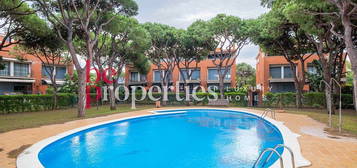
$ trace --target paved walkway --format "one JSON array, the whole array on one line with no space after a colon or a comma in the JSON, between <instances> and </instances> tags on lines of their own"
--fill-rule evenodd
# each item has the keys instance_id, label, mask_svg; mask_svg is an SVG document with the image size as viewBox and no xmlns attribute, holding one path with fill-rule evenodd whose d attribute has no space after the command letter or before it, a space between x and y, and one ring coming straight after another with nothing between
<instances>
[{"instance_id":1,"label":"paved walkway","mask_svg":"<svg viewBox=\"0 0 357 168\"><path fill-rule=\"evenodd\" d=\"M300 115L284 113L277 113L277 120L285 122L286 126L296 133L302 135L299 139L304 157L312 162L312 168L357 168L357 140L349 138L335 139L324 135L323 130L325 125L318 122L304 115ZM100 122L105 121L127 117L150 114L149 110L143 110L141 111L116 114L108 116L68 122L63 124L58 124L26 129L16 130L0 134L0 148L4 150L0 152L0 168L16 168L16 159L7 157L9 152L19 148L24 145L28 145L33 144L41 140L72 129ZM261 113L260 111L254 110L248 110L254 112Z\"/></svg>"}]
</instances>

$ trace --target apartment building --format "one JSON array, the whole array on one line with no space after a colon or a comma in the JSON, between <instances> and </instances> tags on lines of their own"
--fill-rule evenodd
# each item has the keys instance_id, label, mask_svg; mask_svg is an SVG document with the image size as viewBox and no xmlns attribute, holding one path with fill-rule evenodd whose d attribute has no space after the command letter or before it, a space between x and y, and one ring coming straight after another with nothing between
<instances>
[{"instance_id":1,"label":"apartment building","mask_svg":"<svg viewBox=\"0 0 357 168\"><path fill-rule=\"evenodd\" d=\"M0 71L0 95L26 94L42 94L46 93L46 90L49 85L52 85L48 71L45 70L46 66L49 70L50 69L54 68L54 75L56 79L56 83L60 85L64 83L65 75L73 73L73 64L59 64L54 67L47 64L43 64L40 59L35 56L28 54L24 53L20 55L13 53L13 46L3 49L6 51L0 51L0 55L3 59L2 63L6 67Z\"/></svg>"},{"instance_id":2,"label":"apartment building","mask_svg":"<svg viewBox=\"0 0 357 168\"><path fill-rule=\"evenodd\" d=\"M213 62L215 55L213 52L207 58L199 62L198 66L196 67L195 63L190 64L193 65L188 69L185 67L179 67L175 66L174 70L169 75L168 79L170 84L170 86L174 86L174 90L179 89L180 91L184 91L184 86L183 77L179 69L180 69L184 72L183 75L185 75L189 86L191 90L197 86L201 86L207 90L209 86L210 87L217 87L217 89L219 85L218 72L217 68ZM130 65L126 66L125 71L125 85L129 87L132 86L144 86L148 88L152 86L161 86L161 75L157 65L151 64L150 71L146 74L140 74L134 67ZM234 63L230 68L229 66L229 71L225 77L224 84L225 88L232 88L236 86L236 64ZM189 80L186 75L185 71L191 71L192 74ZM175 87L176 82L180 82L180 87L178 88Z\"/></svg>"},{"instance_id":3,"label":"apartment building","mask_svg":"<svg viewBox=\"0 0 357 168\"><path fill-rule=\"evenodd\" d=\"M256 67L256 80L257 88L260 89L263 95L268 92L274 92L272 93L283 92L295 92L295 89L293 73L297 73L300 77L302 74L302 66L305 67L306 71L310 73L316 73L316 69L312 66L312 62L319 59L317 55L312 55L306 60L304 65L297 61L295 63L297 67L297 72L291 72L290 65L283 56L272 56L260 51L256 59L257 60ZM307 84L304 88L305 91L309 91L309 87ZM306 58L310 55L305 55Z\"/></svg>"}]
</instances>

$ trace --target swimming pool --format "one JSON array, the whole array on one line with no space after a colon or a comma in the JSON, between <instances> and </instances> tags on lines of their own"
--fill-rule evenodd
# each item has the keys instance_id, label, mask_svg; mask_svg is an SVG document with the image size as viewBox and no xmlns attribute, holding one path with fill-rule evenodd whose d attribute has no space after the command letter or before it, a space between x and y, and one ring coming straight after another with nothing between
<instances>
[{"instance_id":1,"label":"swimming pool","mask_svg":"<svg viewBox=\"0 0 357 168\"><path fill-rule=\"evenodd\" d=\"M76 167L91 168L141 168L145 167L150 168L202 168L250 168L263 150L267 148L271 148L279 144L284 144L284 137L277 127L270 122L255 115L248 113L229 110L205 109L179 109L181 110L158 111L159 114L126 119L107 123L81 130L73 130L72 132L55 137L46 142L42 142L33 153L37 154L37 158L42 167L49 168ZM26 160L26 150L18 160L18 167L21 168L22 160ZM276 155L263 167L270 167L278 159ZM282 148L277 151L281 154L285 153Z\"/></svg>"}]
</instances>

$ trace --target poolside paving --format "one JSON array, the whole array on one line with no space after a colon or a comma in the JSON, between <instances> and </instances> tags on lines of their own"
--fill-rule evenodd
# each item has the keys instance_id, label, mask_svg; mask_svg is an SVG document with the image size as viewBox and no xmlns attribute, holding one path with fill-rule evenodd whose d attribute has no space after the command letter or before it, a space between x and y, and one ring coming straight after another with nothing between
<instances>
[{"instance_id":1,"label":"poolside paving","mask_svg":"<svg viewBox=\"0 0 357 168\"><path fill-rule=\"evenodd\" d=\"M314 120L305 115L292 114L286 113L277 113L277 120L284 122L286 126L296 133L300 134L299 141L301 145L303 156L312 162L311 168L357 168L357 140L350 138L345 138L337 139L322 135L325 125ZM100 122L134 116L151 114L150 109L135 112L121 113L108 116L73 121L61 124L48 125L36 128L23 129L2 133L0 135L0 155L0 168L16 168L16 158L8 158L8 152L18 149L24 145L28 145L33 144L41 140L69 130L76 128L93 124ZM262 111L247 109L242 109L244 110L259 113ZM173 107L169 108L162 108L159 110L172 109ZM229 109L242 110L239 108L231 108ZM308 132L309 128L313 128L313 131ZM203 107L194 107L198 109Z\"/></svg>"}]
</instances>

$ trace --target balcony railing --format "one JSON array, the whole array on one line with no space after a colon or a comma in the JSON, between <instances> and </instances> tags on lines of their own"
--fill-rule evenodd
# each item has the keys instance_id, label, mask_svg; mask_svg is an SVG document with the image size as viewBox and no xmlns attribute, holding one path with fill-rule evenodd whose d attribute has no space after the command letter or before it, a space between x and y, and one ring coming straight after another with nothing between
<instances>
[{"instance_id":1,"label":"balcony railing","mask_svg":"<svg viewBox=\"0 0 357 168\"><path fill-rule=\"evenodd\" d=\"M131 84L136 84L147 83L147 80L145 79L138 80L134 80L130 79L129 82Z\"/></svg>"}]
</instances>

